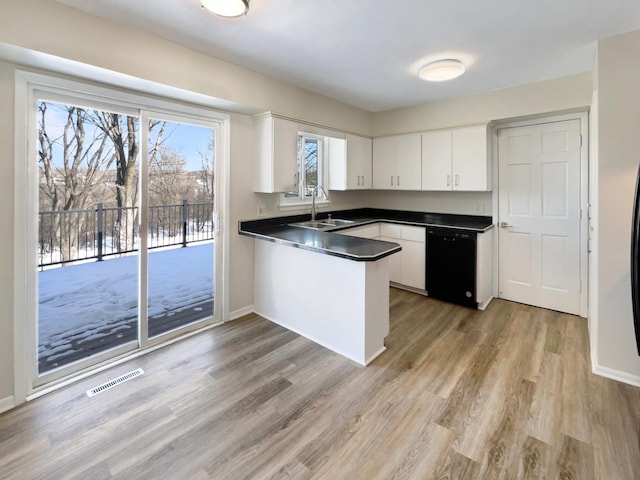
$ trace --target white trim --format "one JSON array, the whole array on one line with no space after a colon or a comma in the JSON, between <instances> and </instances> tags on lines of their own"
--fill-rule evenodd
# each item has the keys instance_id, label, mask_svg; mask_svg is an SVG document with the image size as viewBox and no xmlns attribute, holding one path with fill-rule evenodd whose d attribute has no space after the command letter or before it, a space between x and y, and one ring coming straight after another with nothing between
<instances>
[{"instance_id":1,"label":"white trim","mask_svg":"<svg viewBox=\"0 0 640 480\"><path fill-rule=\"evenodd\" d=\"M580 223L580 280L582 287L580 294L580 317L588 318L589 312L589 270L588 233L589 221L588 217L589 201L589 135L588 110L578 112L547 116L518 121L495 122L494 126L493 143L495 148L493 153L494 161L494 183L496 187L493 191L493 221L497 225L499 218L499 164L498 157L499 153L497 148L499 132L502 129L537 125L579 119L582 144L580 151L580 205L583 214ZM499 291L499 269L500 253L498 235L496 235L495 243L497 255L494 261L494 288ZM498 291L495 298L501 298Z\"/></svg>"},{"instance_id":2,"label":"white trim","mask_svg":"<svg viewBox=\"0 0 640 480\"><path fill-rule=\"evenodd\" d=\"M599 345L598 324L598 291L599 287L598 278L598 266L599 262L598 251L599 209L598 197L599 181L598 167L599 163L598 152L598 91L594 89L592 97L592 105L589 117L590 127L589 147L590 151L589 160L589 205L587 215L589 224L588 229L589 253L589 270L588 285L589 289L588 324L592 364L594 367L599 365L598 358Z\"/></svg>"},{"instance_id":3,"label":"white trim","mask_svg":"<svg viewBox=\"0 0 640 480\"><path fill-rule=\"evenodd\" d=\"M27 243L29 235L26 220L29 210L27 201L16 202L14 204L14 260L13 283L14 287L13 304L13 320L14 404L18 405L26 401L30 376L28 362L29 353L28 342L29 335L27 321L30 315L29 308L30 304L28 300L31 296L27 287L29 283L27 279L29 270L28 266L31 257ZM27 85L27 77L22 71L15 71L15 119L14 142L14 182L15 192L24 191L28 183L28 163L22 160L28 157L28 144L24 135L29 129L27 112L30 107L30 96Z\"/></svg>"},{"instance_id":4,"label":"white trim","mask_svg":"<svg viewBox=\"0 0 640 480\"><path fill-rule=\"evenodd\" d=\"M250 314L255 313L254 307L253 305L249 305L233 311L229 313L228 317L228 321L236 320L237 319Z\"/></svg>"},{"instance_id":5,"label":"white trim","mask_svg":"<svg viewBox=\"0 0 640 480\"><path fill-rule=\"evenodd\" d=\"M221 298L220 321L224 322L228 319L230 300L229 280L230 276L231 215L231 171L230 167L231 161L231 117L226 114L220 117L220 131L218 135L216 145L217 151L215 156L217 168L215 172L215 185L214 190L216 197L214 207L214 211L219 213L216 224L217 234L214 236L222 238L222 246L213 250L217 256L214 260L216 266L222 267L216 270L216 295Z\"/></svg>"},{"instance_id":6,"label":"white trim","mask_svg":"<svg viewBox=\"0 0 640 480\"><path fill-rule=\"evenodd\" d=\"M2 399L0 399L0 414L9 410L13 409L16 406L13 395Z\"/></svg>"},{"instance_id":7,"label":"white trim","mask_svg":"<svg viewBox=\"0 0 640 480\"><path fill-rule=\"evenodd\" d=\"M640 376L630 374L626 372L610 368L597 365L594 364L592 371L594 374L613 380L634 386L640 387Z\"/></svg>"},{"instance_id":8,"label":"white trim","mask_svg":"<svg viewBox=\"0 0 640 480\"><path fill-rule=\"evenodd\" d=\"M14 203L14 308L14 401L17 406L44 389L36 386L37 371L35 331L37 306L32 300L37 297L37 271L34 256L29 253L36 250L37 219L29 216L37 204L37 176L36 167L23 159L36 157L34 142L29 141L29 132L35 129L35 116L28 113L35 109L35 92L51 92L52 96L61 99L69 97L101 102L126 109L133 108L139 112L150 111L169 117L181 118L193 124L202 123L220 130L216 143L218 147L216 181L216 209L220 215L218 236L223 242L217 242L216 274L216 317L209 321L221 323L228 315L229 240L230 179L228 174L230 162L230 115L202 106L185 104L180 100L156 98L141 94L125 92L117 87L105 87L64 78L21 70L15 70L15 83L14 184L16 192L25 192L24 201ZM140 354L153 350L167 343L160 340L159 344L149 344ZM88 374L80 370L80 379L96 371L91 369ZM63 378L61 382L66 384L71 382ZM140 88L144 88L145 82L141 80Z\"/></svg>"}]
</instances>

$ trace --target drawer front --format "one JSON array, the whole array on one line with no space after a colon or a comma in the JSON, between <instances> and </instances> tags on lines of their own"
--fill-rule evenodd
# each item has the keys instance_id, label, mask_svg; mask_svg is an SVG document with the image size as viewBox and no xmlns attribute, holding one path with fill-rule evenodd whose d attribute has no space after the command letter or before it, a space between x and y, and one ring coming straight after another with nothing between
<instances>
[{"instance_id":1,"label":"drawer front","mask_svg":"<svg viewBox=\"0 0 640 480\"><path fill-rule=\"evenodd\" d=\"M425 243L426 233L426 227L410 226L402 226L401 231L401 238L405 240L415 241L416 242Z\"/></svg>"}]
</instances>

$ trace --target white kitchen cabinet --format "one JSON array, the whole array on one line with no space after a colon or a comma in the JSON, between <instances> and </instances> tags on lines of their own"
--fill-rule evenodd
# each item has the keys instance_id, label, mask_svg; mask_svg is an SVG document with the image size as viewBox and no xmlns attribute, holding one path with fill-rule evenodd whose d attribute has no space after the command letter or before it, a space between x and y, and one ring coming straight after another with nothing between
<instances>
[{"instance_id":1,"label":"white kitchen cabinet","mask_svg":"<svg viewBox=\"0 0 640 480\"><path fill-rule=\"evenodd\" d=\"M491 191L491 159L488 153L488 127L484 125L474 126L422 133L422 189L432 191Z\"/></svg>"},{"instance_id":2,"label":"white kitchen cabinet","mask_svg":"<svg viewBox=\"0 0 640 480\"><path fill-rule=\"evenodd\" d=\"M409 134L375 138L373 142L373 188L388 190L421 190L421 171L422 167L421 154L421 134Z\"/></svg>"},{"instance_id":3,"label":"white kitchen cabinet","mask_svg":"<svg viewBox=\"0 0 640 480\"><path fill-rule=\"evenodd\" d=\"M395 255L390 259L389 268L390 281L405 286L420 290L425 290L425 258L426 252L425 243L426 227L385 223L381 223L380 228L380 239L400 244L402 248L401 252Z\"/></svg>"},{"instance_id":4,"label":"white kitchen cabinet","mask_svg":"<svg viewBox=\"0 0 640 480\"><path fill-rule=\"evenodd\" d=\"M422 190L435 191L448 191L452 189L452 134L451 130L437 130L439 131L426 132L422 134Z\"/></svg>"},{"instance_id":5,"label":"white kitchen cabinet","mask_svg":"<svg viewBox=\"0 0 640 480\"><path fill-rule=\"evenodd\" d=\"M259 117L254 120L254 126L256 130L256 142L254 181L254 192L271 193L298 191L297 143L299 127L298 123L268 115Z\"/></svg>"},{"instance_id":6,"label":"white kitchen cabinet","mask_svg":"<svg viewBox=\"0 0 640 480\"><path fill-rule=\"evenodd\" d=\"M485 310L493 298L493 228L487 231L477 234L476 280L476 301L480 310Z\"/></svg>"},{"instance_id":7,"label":"white kitchen cabinet","mask_svg":"<svg viewBox=\"0 0 640 480\"><path fill-rule=\"evenodd\" d=\"M372 139L351 134L347 134L346 139L329 138L329 190L346 190L371 189L372 185Z\"/></svg>"}]
</instances>

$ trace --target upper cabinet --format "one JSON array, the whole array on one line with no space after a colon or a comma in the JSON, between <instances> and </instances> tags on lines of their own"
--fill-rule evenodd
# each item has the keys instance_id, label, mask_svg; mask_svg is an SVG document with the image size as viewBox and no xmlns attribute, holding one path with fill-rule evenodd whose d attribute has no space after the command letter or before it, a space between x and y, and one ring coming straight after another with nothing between
<instances>
[{"instance_id":1,"label":"upper cabinet","mask_svg":"<svg viewBox=\"0 0 640 480\"><path fill-rule=\"evenodd\" d=\"M491 191L491 159L488 153L488 127L484 125L426 132L422 134L422 189L434 191Z\"/></svg>"},{"instance_id":2,"label":"upper cabinet","mask_svg":"<svg viewBox=\"0 0 640 480\"><path fill-rule=\"evenodd\" d=\"M372 185L372 139L351 134L347 134L346 139L333 138L329 138L329 189L334 190L346 190L371 189Z\"/></svg>"},{"instance_id":3,"label":"upper cabinet","mask_svg":"<svg viewBox=\"0 0 640 480\"><path fill-rule=\"evenodd\" d=\"M373 142L373 189L399 190L421 190L421 134L409 134L375 138Z\"/></svg>"},{"instance_id":4,"label":"upper cabinet","mask_svg":"<svg viewBox=\"0 0 640 480\"><path fill-rule=\"evenodd\" d=\"M289 192L298 190L297 142L299 127L298 123L284 119L270 116L263 116L255 119L254 123L256 134L255 172L254 179L254 191L264 193Z\"/></svg>"}]
</instances>

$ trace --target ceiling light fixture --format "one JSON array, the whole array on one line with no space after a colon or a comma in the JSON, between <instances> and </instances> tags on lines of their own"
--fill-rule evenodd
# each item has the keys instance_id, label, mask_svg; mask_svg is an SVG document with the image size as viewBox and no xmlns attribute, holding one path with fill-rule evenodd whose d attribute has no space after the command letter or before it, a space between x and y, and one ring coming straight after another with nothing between
<instances>
[{"instance_id":1,"label":"ceiling light fixture","mask_svg":"<svg viewBox=\"0 0 640 480\"><path fill-rule=\"evenodd\" d=\"M203 7L220 16L227 17L237 17L246 15L249 9L249 0L200 0Z\"/></svg>"},{"instance_id":2,"label":"ceiling light fixture","mask_svg":"<svg viewBox=\"0 0 640 480\"><path fill-rule=\"evenodd\" d=\"M421 68L419 72L419 77L424 80L435 82L451 80L460 76L465 72L465 66L461 61L454 59L443 59L445 60L440 60L429 63Z\"/></svg>"}]
</instances>

